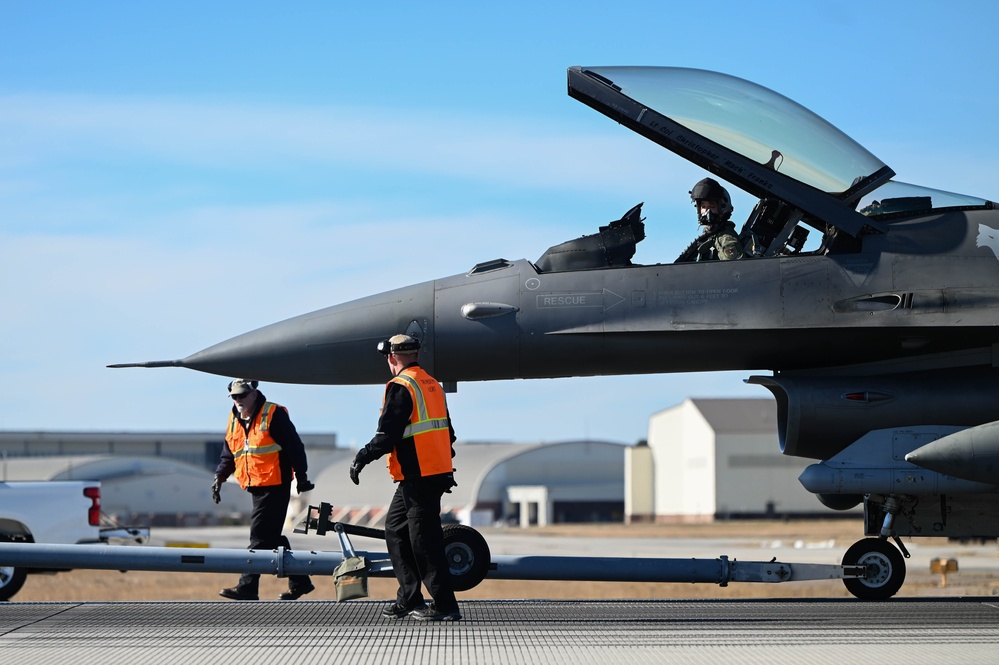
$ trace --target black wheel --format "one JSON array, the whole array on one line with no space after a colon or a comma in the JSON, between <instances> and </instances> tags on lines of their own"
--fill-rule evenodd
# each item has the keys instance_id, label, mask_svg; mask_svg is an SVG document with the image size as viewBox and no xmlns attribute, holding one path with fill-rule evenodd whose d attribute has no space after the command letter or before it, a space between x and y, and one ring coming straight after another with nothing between
<instances>
[{"instance_id":1,"label":"black wheel","mask_svg":"<svg viewBox=\"0 0 999 665\"><path fill-rule=\"evenodd\" d=\"M478 585L487 575L491 561L489 548L484 538L473 528L460 524L445 524L443 528L445 555L449 564L453 589L457 591L465 591Z\"/></svg>"},{"instance_id":2,"label":"black wheel","mask_svg":"<svg viewBox=\"0 0 999 665\"><path fill-rule=\"evenodd\" d=\"M0 566L0 601L5 601L11 598L22 588L27 576L25 569L6 566Z\"/></svg>"},{"instance_id":3,"label":"black wheel","mask_svg":"<svg viewBox=\"0 0 999 665\"><path fill-rule=\"evenodd\" d=\"M843 565L862 565L867 567L867 575L863 578L844 579L845 586L852 595L863 600L885 600L895 595L904 582L906 571L904 558L897 548L884 539L876 538L867 538L857 542L847 550L843 558Z\"/></svg>"}]
</instances>

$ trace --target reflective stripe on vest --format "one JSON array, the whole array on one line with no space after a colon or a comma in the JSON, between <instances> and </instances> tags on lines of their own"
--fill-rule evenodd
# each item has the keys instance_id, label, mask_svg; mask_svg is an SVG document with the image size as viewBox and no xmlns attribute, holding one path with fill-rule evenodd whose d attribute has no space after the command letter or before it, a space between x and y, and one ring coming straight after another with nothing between
<instances>
[{"instance_id":1,"label":"reflective stripe on vest","mask_svg":"<svg viewBox=\"0 0 999 665\"><path fill-rule=\"evenodd\" d=\"M396 377L398 383L405 383L409 390L414 401L414 412L418 420L407 425L403 433L404 438L431 431L443 429L448 429L449 422L448 418L429 418L427 408L426 399L416 379L411 376L402 373Z\"/></svg>"},{"instance_id":2,"label":"reflective stripe on vest","mask_svg":"<svg viewBox=\"0 0 999 665\"><path fill-rule=\"evenodd\" d=\"M403 436L407 437L435 430L444 430L448 429L449 421L446 417L442 419L429 419L416 424L409 425L405 428Z\"/></svg>"},{"instance_id":3,"label":"reflective stripe on vest","mask_svg":"<svg viewBox=\"0 0 999 665\"><path fill-rule=\"evenodd\" d=\"M234 473L241 487L245 489L249 486L266 486L281 485L280 454L282 448L271 436L269 430L275 408L285 408L270 402L265 402L251 424L248 436L235 412L230 412L230 421L226 441L236 463Z\"/></svg>"},{"instance_id":4,"label":"reflective stripe on vest","mask_svg":"<svg viewBox=\"0 0 999 665\"><path fill-rule=\"evenodd\" d=\"M398 448L388 455L387 466L394 480L403 480L407 473L428 476L452 472L450 434L446 403L442 390L437 382L419 366L406 368L389 382L404 386L410 394L413 404L413 409L410 420L403 433L402 447L412 445L418 469L402 469ZM432 387L429 396L423 390L422 383Z\"/></svg>"}]
</instances>

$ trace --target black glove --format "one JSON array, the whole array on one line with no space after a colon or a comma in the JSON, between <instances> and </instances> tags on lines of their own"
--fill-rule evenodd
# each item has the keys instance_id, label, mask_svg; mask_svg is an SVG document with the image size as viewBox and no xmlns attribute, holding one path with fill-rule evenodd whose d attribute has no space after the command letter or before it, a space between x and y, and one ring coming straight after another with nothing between
<instances>
[{"instance_id":1,"label":"black glove","mask_svg":"<svg viewBox=\"0 0 999 665\"><path fill-rule=\"evenodd\" d=\"M355 456L351 464L349 472L350 479L355 485L359 485L359 476L362 469L367 465L368 461L365 454L365 448L361 448Z\"/></svg>"},{"instance_id":2,"label":"black glove","mask_svg":"<svg viewBox=\"0 0 999 665\"><path fill-rule=\"evenodd\" d=\"M368 461L365 457L365 449L361 448L355 456L351 464L349 472L349 476L351 480L355 485L359 485L359 476L361 471L368 462Z\"/></svg>"},{"instance_id":3,"label":"black glove","mask_svg":"<svg viewBox=\"0 0 999 665\"><path fill-rule=\"evenodd\" d=\"M310 482L304 475L297 478L297 493L300 494L310 491L315 488L314 483Z\"/></svg>"},{"instance_id":4,"label":"black glove","mask_svg":"<svg viewBox=\"0 0 999 665\"><path fill-rule=\"evenodd\" d=\"M220 476L216 475L212 487L212 499L215 504L219 504L221 500L220 491L222 484L225 481Z\"/></svg>"}]
</instances>

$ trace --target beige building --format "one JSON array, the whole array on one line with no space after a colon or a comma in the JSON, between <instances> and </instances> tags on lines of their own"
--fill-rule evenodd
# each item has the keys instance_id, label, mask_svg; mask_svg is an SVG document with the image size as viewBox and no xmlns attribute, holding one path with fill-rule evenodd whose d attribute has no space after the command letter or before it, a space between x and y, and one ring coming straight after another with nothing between
<instances>
[{"instance_id":1,"label":"beige building","mask_svg":"<svg viewBox=\"0 0 999 665\"><path fill-rule=\"evenodd\" d=\"M779 450L775 402L770 399L688 399L680 404L652 415L649 424L648 446L631 448L626 468L631 468L625 521L708 521L720 518L827 514L831 513L796 480L803 469L815 461L783 455Z\"/></svg>"}]
</instances>

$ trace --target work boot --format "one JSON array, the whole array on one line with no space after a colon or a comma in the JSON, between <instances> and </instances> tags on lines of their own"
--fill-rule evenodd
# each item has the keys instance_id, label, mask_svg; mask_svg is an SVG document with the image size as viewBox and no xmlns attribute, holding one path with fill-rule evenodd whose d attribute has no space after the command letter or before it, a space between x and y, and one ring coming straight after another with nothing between
<instances>
[{"instance_id":1,"label":"work boot","mask_svg":"<svg viewBox=\"0 0 999 665\"><path fill-rule=\"evenodd\" d=\"M278 598L280 600L296 600L305 595L315 590L315 586L310 583L310 584L297 587L293 589L289 587L289 591L281 593Z\"/></svg>"},{"instance_id":2,"label":"work boot","mask_svg":"<svg viewBox=\"0 0 999 665\"><path fill-rule=\"evenodd\" d=\"M237 587L231 587L229 588L224 588L219 592L219 596L233 600L250 600L255 601L259 599L257 594L251 594Z\"/></svg>"},{"instance_id":3,"label":"work boot","mask_svg":"<svg viewBox=\"0 0 999 665\"><path fill-rule=\"evenodd\" d=\"M423 608L416 609L409 613L410 617L419 621L457 621L461 619L461 615L457 607L449 611L445 611L439 610L434 604Z\"/></svg>"},{"instance_id":4,"label":"work boot","mask_svg":"<svg viewBox=\"0 0 999 665\"><path fill-rule=\"evenodd\" d=\"M425 604L414 608L406 608L396 603L384 607L381 613L384 618L400 619L404 618L415 611L425 609Z\"/></svg>"}]
</instances>

